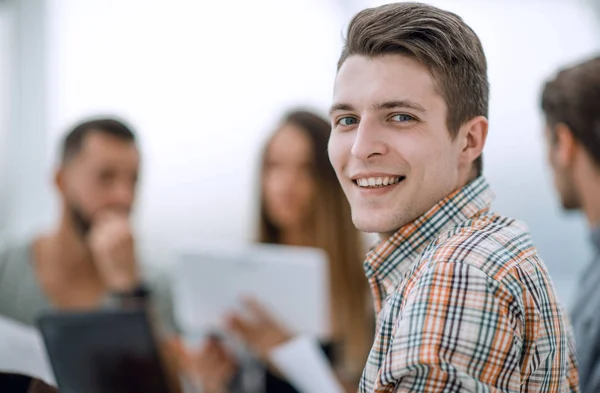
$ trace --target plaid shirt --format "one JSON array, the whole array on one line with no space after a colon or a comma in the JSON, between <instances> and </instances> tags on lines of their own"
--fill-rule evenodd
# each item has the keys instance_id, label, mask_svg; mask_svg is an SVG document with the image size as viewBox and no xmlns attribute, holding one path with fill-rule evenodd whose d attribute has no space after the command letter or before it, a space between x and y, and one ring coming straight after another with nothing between
<instances>
[{"instance_id":1,"label":"plaid shirt","mask_svg":"<svg viewBox=\"0 0 600 393\"><path fill-rule=\"evenodd\" d=\"M421 217L401 228L388 240L378 245L366 256L365 269L373 292L378 319L377 334L362 377L359 393L379 392L579 392L574 346L570 325L560 305L548 273L538 255L525 226L517 221L491 213L489 209L493 194L486 181L481 177L443 200Z\"/></svg>"}]
</instances>

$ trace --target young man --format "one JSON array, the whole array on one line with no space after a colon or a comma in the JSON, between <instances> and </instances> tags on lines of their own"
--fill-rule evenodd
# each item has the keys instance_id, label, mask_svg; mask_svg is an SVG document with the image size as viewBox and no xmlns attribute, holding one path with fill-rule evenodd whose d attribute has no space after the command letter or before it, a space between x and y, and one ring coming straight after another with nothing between
<instances>
[{"instance_id":1,"label":"young man","mask_svg":"<svg viewBox=\"0 0 600 393\"><path fill-rule=\"evenodd\" d=\"M570 330L546 270L523 224L489 211L493 194L482 174L481 156L488 130L488 86L486 61L479 38L457 15L426 5L415 3L397 3L360 11L351 22L338 66L331 115L333 129L329 145L329 156L351 205L354 224L363 231L379 233L381 241L367 256L365 267L379 314L377 333L360 385L359 392L555 392L578 391L578 379Z\"/></svg>"},{"instance_id":2,"label":"young man","mask_svg":"<svg viewBox=\"0 0 600 393\"><path fill-rule=\"evenodd\" d=\"M129 215L134 202L140 157L133 132L125 124L113 119L96 119L79 124L71 130L64 140L60 165L56 173L55 183L60 195L62 208L60 222L54 231L24 242L6 244L0 252L0 314L27 324L33 324L39 313L52 308L67 310L86 310L117 303L128 302L144 296L150 291L143 284L135 252L134 239L129 222ZM169 309L168 302L160 302L162 311Z\"/></svg>"},{"instance_id":3,"label":"young man","mask_svg":"<svg viewBox=\"0 0 600 393\"><path fill-rule=\"evenodd\" d=\"M566 210L583 210L591 230L591 240L597 255L586 270L578 290L578 298L572 313L572 318L577 347L581 388L582 392L588 393L600 391L600 106L600 56L563 70L544 85L541 104L546 120L546 135L549 149L548 156L553 171L556 189Z\"/></svg>"}]
</instances>

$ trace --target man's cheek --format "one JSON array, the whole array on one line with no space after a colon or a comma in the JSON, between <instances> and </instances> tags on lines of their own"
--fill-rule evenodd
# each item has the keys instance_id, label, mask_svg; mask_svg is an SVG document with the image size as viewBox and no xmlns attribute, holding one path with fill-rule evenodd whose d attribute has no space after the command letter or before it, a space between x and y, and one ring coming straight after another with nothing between
<instances>
[{"instance_id":1,"label":"man's cheek","mask_svg":"<svg viewBox=\"0 0 600 393\"><path fill-rule=\"evenodd\" d=\"M343 153L341 149L341 146L339 142L338 137L332 136L328 145L328 152L330 161L332 165L337 173L343 164Z\"/></svg>"}]
</instances>

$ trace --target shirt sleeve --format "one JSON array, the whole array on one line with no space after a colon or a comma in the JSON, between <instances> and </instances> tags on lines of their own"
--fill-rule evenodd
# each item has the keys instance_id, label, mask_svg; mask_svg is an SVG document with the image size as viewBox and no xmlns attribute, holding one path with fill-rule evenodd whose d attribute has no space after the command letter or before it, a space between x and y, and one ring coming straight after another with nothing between
<instances>
[{"instance_id":1,"label":"shirt sleeve","mask_svg":"<svg viewBox=\"0 0 600 393\"><path fill-rule=\"evenodd\" d=\"M391 348L386 357L379 376L387 386L393 386L393 392L500 392L507 393L520 391L521 338L515 328L519 322L511 313L512 297L509 293L477 268L461 263L435 263L425 268L412 288L408 288L404 305L397 321L392 337Z\"/></svg>"},{"instance_id":2,"label":"shirt sleeve","mask_svg":"<svg viewBox=\"0 0 600 393\"><path fill-rule=\"evenodd\" d=\"M159 321L162 334L168 337L177 336L182 333L177 324L174 312L174 302L171 284L171 276L165 272L158 272L147 279L152 292L151 296L152 306L154 312Z\"/></svg>"}]
</instances>

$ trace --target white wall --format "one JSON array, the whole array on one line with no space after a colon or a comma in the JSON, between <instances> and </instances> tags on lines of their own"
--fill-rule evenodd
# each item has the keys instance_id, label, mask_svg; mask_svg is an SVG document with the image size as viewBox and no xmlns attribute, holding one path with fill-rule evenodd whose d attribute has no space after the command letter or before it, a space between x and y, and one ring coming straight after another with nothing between
<instances>
[{"instance_id":1,"label":"white wall","mask_svg":"<svg viewBox=\"0 0 600 393\"><path fill-rule=\"evenodd\" d=\"M10 95L11 87L10 82L12 67L10 56L13 50L12 40L13 18L13 14L10 4L6 2L0 2L0 184L5 184L7 168L7 136L10 125ZM6 209L1 207L6 205L6 197L7 193L0 192L0 231L4 228L6 215Z\"/></svg>"},{"instance_id":2,"label":"white wall","mask_svg":"<svg viewBox=\"0 0 600 393\"><path fill-rule=\"evenodd\" d=\"M318 0L293 3L274 0L214 2L130 0L89 0L83 1L53 0L49 2L50 42L50 128L52 145L71 123L88 114L116 113L129 119L137 126L142 137L145 169L139 204L140 229L146 237L170 243L180 238L209 238L225 235L235 240L244 240L252 237L255 158L263 140L283 111L291 105L308 104L327 109L339 43L340 32L333 14Z\"/></svg>"},{"instance_id":3,"label":"white wall","mask_svg":"<svg viewBox=\"0 0 600 393\"><path fill-rule=\"evenodd\" d=\"M14 236L22 236L33 233L50 212L50 204L47 196L51 190L49 180L45 175L48 133L46 113L46 42L45 38L47 14L44 0L6 0L1 4L5 11L6 25L1 39L6 41L8 53L2 53L2 70L9 78L9 83L1 94L8 99L6 116L2 124L5 128L2 143L3 178L0 184L2 197L0 209L2 214L0 227Z\"/></svg>"},{"instance_id":4,"label":"white wall","mask_svg":"<svg viewBox=\"0 0 600 393\"><path fill-rule=\"evenodd\" d=\"M155 240L147 250L156 250L162 263L168 263L165 246L181 238L209 238L225 235L238 242L252 238L255 159L264 137L282 111L292 104L310 104L324 111L328 106L342 34L350 10L341 11L339 1L328 4L321 0L285 1L272 0L213 2L127 0L49 0L49 127L51 147L66 127L84 115L113 112L126 117L138 126L143 142L145 173L139 204L139 227L145 238ZM489 140L486 152L486 172L498 195L496 209L527 221L563 297L568 301L574 277L589 257L585 228L579 218L565 218L559 211L544 160L538 99L541 82L558 66L600 50L599 29L590 12L576 1L534 2L438 1L438 5L461 14L480 36L487 52L492 90ZM359 7L357 0L351 2L351 7Z\"/></svg>"}]
</instances>

